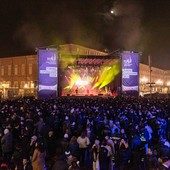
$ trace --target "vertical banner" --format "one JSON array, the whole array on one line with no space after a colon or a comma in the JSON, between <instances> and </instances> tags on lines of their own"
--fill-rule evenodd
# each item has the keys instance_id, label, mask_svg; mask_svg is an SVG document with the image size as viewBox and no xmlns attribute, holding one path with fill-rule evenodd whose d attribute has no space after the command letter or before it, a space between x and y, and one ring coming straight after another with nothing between
<instances>
[{"instance_id":1,"label":"vertical banner","mask_svg":"<svg viewBox=\"0 0 170 170\"><path fill-rule=\"evenodd\" d=\"M122 92L136 92L134 91L138 92L139 90L139 53L130 52L128 51L124 51L122 54Z\"/></svg>"},{"instance_id":2,"label":"vertical banner","mask_svg":"<svg viewBox=\"0 0 170 170\"><path fill-rule=\"evenodd\" d=\"M49 99L54 98L57 96L58 80L58 53L56 49L39 49L38 52L38 98L45 99Z\"/></svg>"}]
</instances>

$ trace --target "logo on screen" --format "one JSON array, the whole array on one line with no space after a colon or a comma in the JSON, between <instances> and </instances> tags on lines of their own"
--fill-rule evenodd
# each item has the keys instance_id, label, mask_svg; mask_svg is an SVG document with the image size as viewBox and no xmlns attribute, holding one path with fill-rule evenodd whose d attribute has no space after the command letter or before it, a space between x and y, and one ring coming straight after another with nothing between
<instances>
[{"instance_id":1,"label":"logo on screen","mask_svg":"<svg viewBox=\"0 0 170 170\"><path fill-rule=\"evenodd\" d=\"M55 54L49 57L47 57L47 60L49 64L56 64L56 55Z\"/></svg>"},{"instance_id":2,"label":"logo on screen","mask_svg":"<svg viewBox=\"0 0 170 170\"><path fill-rule=\"evenodd\" d=\"M132 65L132 61L131 57L128 58L123 60L124 66L128 67Z\"/></svg>"}]
</instances>

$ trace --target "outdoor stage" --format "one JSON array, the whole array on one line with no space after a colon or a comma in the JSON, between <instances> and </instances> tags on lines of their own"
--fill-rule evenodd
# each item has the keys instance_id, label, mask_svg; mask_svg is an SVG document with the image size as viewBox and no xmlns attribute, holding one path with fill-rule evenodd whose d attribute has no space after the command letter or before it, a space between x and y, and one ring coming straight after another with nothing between
<instances>
[{"instance_id":1,"label":"outdoor stage","mask_svg":"<svg viewBox=\"0 0 170 170\"><path fill-rule=\"evenodd\" d=\"M110 56L80 56L78 57L72 56L72 60L75 61L70 64L70 63L64 63L65 67L61 68L59 80L61 88L61 96L117 96L118 90L119 85L120 87L120 61ZM66 62L66 60L62 61Z\"/></svg>"},{"instance_id":2,"label":"outdoor stage","mask_svg":"<svg viewBox=\"0 0 170 170\"><path fill-rule=\"evenodd\" d=\"M97 55L88 55L72 54L68 54L57 55L57 49L40 49L39 52L39 69L38 98L54 98L57 96L97 96L101 95L105 96L114 96L120 93L126 93L124 94L139 96L139 53L131 51L124 51L117 55L116 57L108 54Z\"/></svg>"}]
</instances>

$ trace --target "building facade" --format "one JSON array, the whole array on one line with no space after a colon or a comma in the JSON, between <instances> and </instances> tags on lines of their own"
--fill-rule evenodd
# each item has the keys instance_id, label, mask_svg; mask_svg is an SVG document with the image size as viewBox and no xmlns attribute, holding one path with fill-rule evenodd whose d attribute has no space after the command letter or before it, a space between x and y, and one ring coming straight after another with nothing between
<instances>
[{"instance_id":1,"label":"building facade","mask_svg":"<svg viewBox=\"0 0 170 170\"><path fill-rule=\"evenodd\" d=\"M35 89L37 82L37 76L38 72L37 63L38 63L36 55L30 55L28 56L21 56L2 58L0 60L0 82L1 96L4 98L19 96L22 96L35 94Z\"/></svg>"},{"instance_id":2,"label":"building facade","mask_svg":"<svg viewBox=\"0 0 170 170\"><path fill-rule=\"evenodd\" d=\"M37 91L38 73L38 59L37 55L30 55L26 56L20 56L12 57L0 58L0 90L1 98L5 99L6 98L13 98L13 97L33 95L36 96ZM141 94L148 93L153 93L157 92L162 93L169 93L170 91L170 70L164 70L157 68L153 67L150 69L148 65L142 64L140 62L139 71L139 75L140 73L139 79L140 85L139 89ZM70 44L65 44L67 45L62 45L60 46L59 55L59 60L62 60L62 55L86 55L103 56L107 56L107 53L84 47L78 45Z\"/></svg>"},{"instance_id":3,"label":"building facade","mask_svg":"<svg viewBox=\"0 0 170 170\"><path fill-rule=\"evenodd\" d=\"M170 91L170 72L169 70L165 70L154 67L151 67L151 68L147 65L140 63L139 74L140 74L139 78L140 86L140 92L144 94L149 93L157 93L155 92L162 93L169 93Z\"/></svg>"}]
</instances>

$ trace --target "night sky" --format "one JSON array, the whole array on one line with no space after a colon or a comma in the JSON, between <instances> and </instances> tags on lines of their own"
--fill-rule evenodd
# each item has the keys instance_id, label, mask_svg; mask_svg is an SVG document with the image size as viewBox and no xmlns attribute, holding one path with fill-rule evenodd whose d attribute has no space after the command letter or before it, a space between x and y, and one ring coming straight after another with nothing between
<instances>
[{"instance_id":1,"label":"night sky","mask_svg":"<svg viewBox=\"0 0 170 170\"><path fill-rule=\"evenodd\" d=\"M0 57L35 54L35 48L52 45L57 45L67 43L73 43L104 51L105 50L111 53L116 50L130 50L142 52L141 61L143 63L147 63L147 59L148 55L151 55L152 61L152 65L164 69L170 69L170 0L91 0L29 0L0 0L0 19L1 23L0 30ZM109 12L113 10L113 15Z\"/></svg>"}]
</instances>

